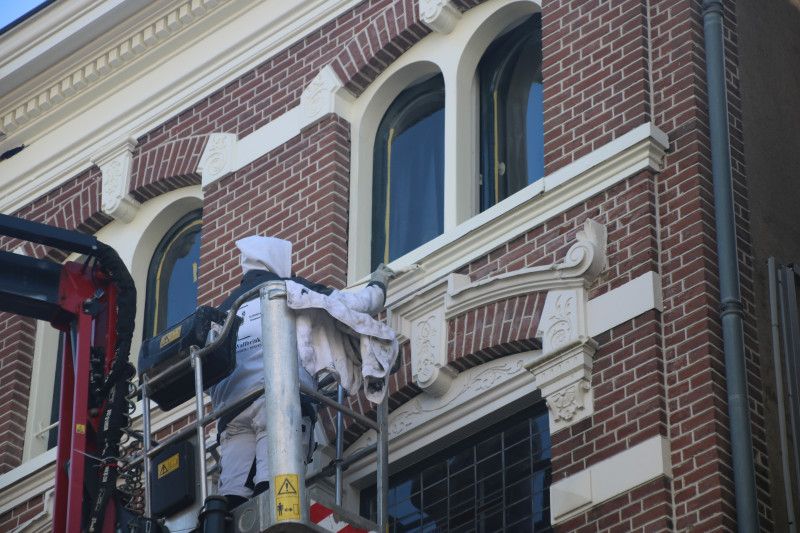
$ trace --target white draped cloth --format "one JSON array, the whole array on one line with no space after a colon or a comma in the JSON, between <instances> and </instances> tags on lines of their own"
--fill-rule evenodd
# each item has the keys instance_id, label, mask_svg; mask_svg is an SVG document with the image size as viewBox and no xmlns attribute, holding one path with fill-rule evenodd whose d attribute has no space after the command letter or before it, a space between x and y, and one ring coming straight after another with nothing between
<instances>
[{"instance_id":1,"label":"white draped cloth","mask_svg":"<svg viewBox=\"0 0 800 533\"><path fill-rule=\"evenodd\" d=\"M363 381L366 398L375 403L381 402L386 394L389 374L398 354L398 344L395 333L390 327L370 316L382 310L384 298L383 292L379 286L370 286L356 292L343 292L334 290L329 296L315 292L295 282L287 281L286 285L288 306L295 311L298 357L304 369L312 375L325 371L331 372L349 395L356 395Z\"/></svg>"}]
</instances>

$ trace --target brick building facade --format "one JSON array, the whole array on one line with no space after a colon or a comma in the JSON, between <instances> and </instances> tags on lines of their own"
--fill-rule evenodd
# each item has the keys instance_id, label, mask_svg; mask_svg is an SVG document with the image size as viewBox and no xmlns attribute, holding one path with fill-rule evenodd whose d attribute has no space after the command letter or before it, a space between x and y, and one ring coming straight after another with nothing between
<instances>
[{"instance_id":1,"label":"brick building facade","mask_svg":"<svg viewBox=\"0 0 800 533\"><path fill-rule=\"evenodd\" d=\"M115 247L135 278L140 295L134 351L151 326L153 296L148 274L170 231L202 209L195 287L198 304L218 304L240 281L235 239L257 233L291 240L296 273L337 288L358 284L383 259L396 269L415 265L391 284L384 318L400 336L403 365L390 379L390 450L396 531L434 523L445 530L654 531L734 531L740 521L742 486L734 480L724 347L703 14L717 5L698 1L351 0L292 3L206 0L102 3L72 0L52 3L0 35L0 153L0 212L90 234ZM799 7L781 0L762 7L725 2L723 24L731 169L755 493L754 504L762 531L790 531L798 489L792 428L779 433L779 407L792 411L776 384L784 380L773 359L766 258L791 263L800 253L789 224L796 185L788 185L797 157ZM55 452L48 446L57 335L32 319L2 313L0 349L0 531L49 530ZM499 497L474 496L468 510L457 507L458 474L437 471L437 458L452 458L501 436L499 457L511 462L513 428L530 419L529 454L542 460L521 483L511 478L515 466L500 466ZM538 137L542 171L502 194L488 184L512 182L512 134L496 126L513 119L497 100L513 101L519 75L527 79L525 105L535 109L534 86L540 87L539 111L526 126L528 171ZM411 150L434 169L412 184L408 203L379 194L412 174L400 159L403 130L425 139L433 131L441 145L411 144ZM346 504L366 514L376 465L362 460L347 473ZM64 253L0 236L1 249L61 262ZM428 217L414 223L416 203L438 216L431 238L411 236L409 246L390 253L389 241L428 231ZM193 410L188 406L155 416L162 435L174 431ZM519 60L510 41L527 23L541 28ZM346 441L351 454L374 440L374 434L350 423ZM334 423L324 415L317 464L323 463ZM492 75L502 76L509 56L511 88L486 90ZM475 451L474 495L495 485L480 476L481 452ZM363 413L375 410L361 394L348 402ZM426 474L436 471L449 489L439 493ZM386 123L399 140L380 144ZM410 210L391 226L389 210ZM375 253L375 243L384 233L386 255ZM430 119L441 129L412 129ZM401 486L415 493L401 506Z\"/></svg>"}]
</instances>

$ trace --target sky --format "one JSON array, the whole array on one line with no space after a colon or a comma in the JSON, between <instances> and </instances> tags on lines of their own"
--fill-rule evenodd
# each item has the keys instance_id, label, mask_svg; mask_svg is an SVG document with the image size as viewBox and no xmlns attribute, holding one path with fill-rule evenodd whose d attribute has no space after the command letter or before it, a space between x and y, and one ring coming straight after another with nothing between
<instances>
[{"instance_id":1,"label":"sky","mask_svg":"<svg viewBox=\"0 0 800 533\"><path fill-rule=\"evenodd\" d=\"M45 2L42 0L0 0L0 28L3 28L18 18L22 16L40 4Z\"/></svg>"}]
</instances>

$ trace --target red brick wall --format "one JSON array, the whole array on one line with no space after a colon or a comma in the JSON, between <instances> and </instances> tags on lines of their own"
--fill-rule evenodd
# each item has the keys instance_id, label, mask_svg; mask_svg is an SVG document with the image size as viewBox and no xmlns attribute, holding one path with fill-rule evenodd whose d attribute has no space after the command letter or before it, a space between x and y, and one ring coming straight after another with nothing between
<instances>
[{"instance_id":1,"label":"red brick wall","mask_svg":"<svg viewBox=\"0 0 800 533\"><path fill-rule=\"evenodd\" d=\"M5 332L0 340L0 414L0 431L4 436L0 444L0 474L7 472L21 463L24 437L29 399L35 328L34 319L23 318L5 313L0 313L0 331Z\"/></svg>"},{"instance_id":2,"label":"red brick wall","mask_svg":"<svg viewBox=\"0 0 800 533\"><path fill-rule=\"evenodd\" d=\"M133 198L140 202L144 202L166 192L182 187L201 184L201 177L196 171L207 140L206 135L169 139L163 131L163 127L139 140L132 165L130 190Z\"/></svg>"},{"instance_id":3,"label":"red brick wall","mask_svg":"<svg viewBox=\"0 0 800 533\"><path fill-rule=\"evenodd\" d=\"M342 288L346 281L347 217L346 204L349 193L349 125L340 118L332 116L302 132L299 136L231 176L212 184L205 190L204 229L201 248L202 276L199 289L199 302L218 302L238 284L241 277L238 252L235 247L234 239L256 234L282 238L293 242L293 264L297 274L318 282Z\"/></svg>"},{"instance_id":4,"label":"red brick wall","mask_svg":"<svg viewBox=\"0 0 800 533\"><path fill-rule=\"evenodd\" d=\"M671 136L671 150L659 184L659 215L662 271L664 287L664 351L667 373L669 432L671 438L674 479L675 528L679 530L692 527L708 530L734 529L735 515L723 357L719 316L719 288L705 86L704 46L700 2L655 2L651 6L653 85L655 122ZM736 42L728 40L726 44L729 72L729 108L733 126L731 132L740 269L744 310L751 411L762 528L771 529L771 513L767 489L760 377L756 365L752 280L747 209L743 187L739 98L735 78ZM724 21L728 30L735 28L735 14L727 10Z\"/></svg>"},{"instance_id":5,"label":"red brick wall","mask_svg":"<svg viewBox=\"0 0 800 533\"><path fill-rule=\"evenodd\" d=\"M543 56L545 163L547 174L554 171L651 119L650 90L648 80L648 62L646 4L636 0L613 2L583 2L575 0L560 0L546 3L543 9Z\"/></svg>"}]
</instances>

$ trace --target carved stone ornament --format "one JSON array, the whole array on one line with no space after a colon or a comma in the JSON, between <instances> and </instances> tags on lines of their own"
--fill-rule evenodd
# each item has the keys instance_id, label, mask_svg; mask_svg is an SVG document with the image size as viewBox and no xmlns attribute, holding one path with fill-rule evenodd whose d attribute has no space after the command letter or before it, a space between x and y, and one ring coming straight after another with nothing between
<instances>
[{"instance_id":1,"label":"carved stone ornament","mask_svg":"<svg viewBox=\"0 0 800 533\"><path fill-rule=\"evenodd\" d=\"M604 226L589 218L562 260L548 265L515 271L473 282L466 276L452 273L409 295L391 306L390 322L402 343L406 338L410 342L412 374L415 383L434 398L447 398L459 375L447 365L447 320L468 311L508 298L536 292L548 292L536 334L542 341L542 351L524 367L535 376L536 383L548 405L551 417L551 431L556 431L590 415L593 411L591 380L593 357L598 344L590 337L588 323L588 289L607 266L605 250L607 234Z\"/></svg>"},{"instance_id":2,"label":"carved stone ornament","mask_svg":"<svg viewBox=\"0 0 800 533\"><path fill-rule=\"evenodd\" d=\"M129 138L112 149L106 151L101 155L93 158L93 162L100 168L102 175L102 183L101 192L102 196L101 207L103 212L115 219L127 223L133 220L141 205L129 195L130 182L133 152L136 145L136 139Z\"/></svg>"},{"instance_id":3,"label":"carved stone ornament","mask_svg":"<svg viewBox=\"0 0 800 533\"><path fill-rule=\"evenodd\" d=\"M587 219L584 224L584 228L576 234L577 242L568 251L564 260L555 267L561 277L582 277L586 288L608 267L605 251L607 243L607 230L603 225L591 219Z\"/></svg>"},{"instance_id":4,"label":"carved stone ornament","mask_svg":"<svg viewBox=\"0 0 800 533\"><path fill-rule=\"evenodd\" d=\"M553 433L593 414L593 397L591 383L593 357L598 345L593 339L588 338L583 340L577 340L565 345L560 345L554 352L546 353L526 368L535 375L537 387L546 401L550 417L550 431Z\"/></svg>"},{"instance_id":5,"label":"carved stone ornament","mask_svg":"<svg viewBox=\"0 0 800 533\"><path fill-rule=\"evenodd\" d=\"M440 396L448 390L454 377L458 374L446 366L446 340L443 333L446 326L440 308L427 315L416 319L412 323L411 330L412 334L411 341L412 354L416 351L416 355L412 357L412 377L419 386L434 396Z\"/></svg>"},{"instance_id":6,"label":"carved stone ornament","mask_svg":"<svg viewBox=\"0 0 800 533\"><path fill-rule=\"evenodd\" d=\"M447 352L446 321L443 315L445 282L436 284L428 290L404 302L392 310L392 326L399 334L400 339L406 338L410 341L411 355L412 378L417 385L433 396L442 396L447 392L457 372L447 366Z\"/></svg>"},{"instance_id":7,"label":"carved stone ornament","mask_svg":"<svg viewBox=\"0 0 800 533\"><path fill-rule=\"evenodd\" d=\"M317 120L330 113L334 113L336 104L337 91L343 88L343 84L338 77L330 65L326 65L309 84L302 94L300 104L304 123L308 124Z\"/></svg>"},{"instance_id":8,"label":"carved stone ornament","mask_svg":"<svg viewBox=\"0 0 800 533\"><path fill-rule=\"evenodd\" d=\"M204 187L229 175L236 170L236 146L238 138L237 134L219 133L214 133L209 135L209 137L204 151L201 157L198 167L198 171L202 177L202 186Z\"/></svg>"},{"instance_id":9,"label":"carved stone ornament","mask_svg":"<svg viewBox=\"0 0 800 533\"><path fill-rule=\"evenodd\" d=\"M607 233L605 227L592 219L587 219L582 230L577 233L577 241L568 251L564 259L549 265L527 268L483 279L470 284L465 277L453 274L449 278L446 299L446 317L455 316L474 308L523 294L570 288L588 288L597 278L607 265L605 250L607 241Z\"/></svg>"},{"instance_id":10,"label":"carved stone ornament","mask_svg":"<svg viewBox=\"0 0 800 533\"><path fill-rule=\"evenodd\" d=\"M597 342L590 338L588 320L588 288L606 266L605 246L606 238L605 228L596 222L587 220L583 230L577 234L578 242L570 248L564 261L556 266L560 274L572 273L579 282L568 287L549 291L546 298L536 336L542 340L542 357L526 368L536 376L536 383L546 401L550 416L550 431L555 432L593 414L593 396L591 386L593 356L597 349Z\"/></svg>"},{"instance_id":11,"label":"carved stone ornament","mask_svg":"<svg viewBox=\"0 0 800 533\"><path fill-rule=\"evenodd\" d=\"M411 443L418 443L427 439L435 439L435 434L446 426L463 426L479 414L495 412L499 405L530 393L533 387L528 373L524 372L525 366L538 357L535 352L526 352L505 357L467 370L453 377L451 384L446 392L438 396L427 394L420 395L396 409L389 418L388 433L394 445L402 445L397 439L405 440ZM372 429L360 438L347 453L351 454L376 442L376 434Z\"/></svg>"},{"instance_id":12,"label":"carved stone ornament","mask_svg":"<svg viewBox=\"0 0 800 533\"><path fill-rule=\"evenodd\" d=\"M448 34L454 29L461 17L461 13L455 5L448 0L420 0L419 5L419 16L420 20L437 33Z\"/></svg>"}]
</instances>

